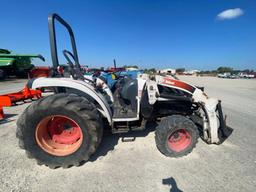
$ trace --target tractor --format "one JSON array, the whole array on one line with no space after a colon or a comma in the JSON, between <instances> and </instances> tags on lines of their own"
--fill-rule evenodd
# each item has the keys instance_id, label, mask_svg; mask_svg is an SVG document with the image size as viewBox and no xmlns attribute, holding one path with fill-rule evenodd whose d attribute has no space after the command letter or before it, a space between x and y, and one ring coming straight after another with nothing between
<instances>
[{"instance_id":1,"label":"tractor","mask_svg":"<svg viewBox=\"0 0 256 192\"><path fill-rule=\"evenodd\" d=\"M77 51L74 34L69 24L57 14L51 14L48 18L48 22L53 72L50 77L41 77L28 80L27 86L32 89L51 88L57 91L52 94L36 101L26 108L17 121L17 128L16 135L19 140L19 146L26 151L27 156L36 160L39 165L45 165L50 168L78 166L82 163L88 161L92 154L94 154L101 143L104 130L108 129L113 133L124 133L147 129L148 122L157 122L155 129L155 142L158 150L167 157L180 157L189 154L195 146L200 136L203 140L209 144L219 144L227 138L228 134L228 128L226 127L225 118L222 112L221 101L217 99L209 97L204 91L204 89L176 79L170 76L166 76L154 74L138 74L137 78L130 78L126 76L119 78L113 89L109 88L104 77L98 77L93 80L86 78L82 73ZM67 30L70 36L72 52L63 49L63 54L67 61L72 78L65 78L60 74L57 50L55 26L56 22L64 26Z\"/></svg>"}]
</instances>

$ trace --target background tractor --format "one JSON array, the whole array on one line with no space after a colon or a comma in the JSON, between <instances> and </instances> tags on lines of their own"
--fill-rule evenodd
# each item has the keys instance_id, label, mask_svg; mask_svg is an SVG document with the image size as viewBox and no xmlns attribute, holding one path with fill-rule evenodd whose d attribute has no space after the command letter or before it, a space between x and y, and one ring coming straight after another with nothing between
<instances>
[{"instance_id":1,"label":"background tractor","mask_svg":"<svg viewBox=\"0 0 256 192\"><path fill-rule=\"evenodd\" d=\"M195 146L200 135L205 142L219 144L227 137L227 130L224 118L222 112L221 102L217 99L208 97L202 88L197 87L168 76L142 74L138 74L137 78L131 78L127 76L120 77L112 90L110 89L104 77L99 77L92 80L84 77L80 66L73 32L69 24L56 14L53 14L48 17L51 51L53 66L53 72L50 78L42 77L28 80L28 87L33 89L42 88L52 88L56 90L53 94L34 102L29 106L26 109L17 121L17 136L19 140L19 146L26 151L28 157L36 159L39 165L44 164L51 168L62 167L66 168L74 165L78 166L83 162L87 161L100 145L102 138L104 129L110 129L112 133L123 133L132 131L145 130L150 122L156 123L155 134L155 139L156 145L159 151L166 156L171 157L180 157L190 153ZM69 66L72 78L66 78L62 77L58 70L59 66L56 41L55 28L56 22L64 25L69 33L72 47L72 52L65 50L63 52Z\"/></svg>"},{"instance_id":2,"label":"background tractor","mask_svg":"<svg viewBox=\"0 0 256 192\"><path fill-rule=\"evenodd\" d=\"M43 61L45 61L44 57L41 55L30 55L16 54L12 54L11 51L4 49L0 49L0 67L1 73L0 71L0 76L3 79L8 76L14 75L18 77L27 77L27 73L32 69L34 68L34 65L32 63L32 59L34 58L38 58L42 60Z\"/></svg>"}]
</instances>

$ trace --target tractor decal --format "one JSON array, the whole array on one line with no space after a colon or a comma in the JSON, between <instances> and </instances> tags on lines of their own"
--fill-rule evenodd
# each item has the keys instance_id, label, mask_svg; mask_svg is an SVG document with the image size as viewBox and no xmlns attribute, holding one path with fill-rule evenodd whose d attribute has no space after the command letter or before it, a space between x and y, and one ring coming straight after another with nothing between
<instances>
[{"instance_id":1,"label":"tractor decal","mask_svg":"<svg viewBox=\"0 0 256 192\"><path fill-rule=\"evenodd\" d=\"M173 79L168 78L164 78L162 84L164 84L172 86L181 88L188 91L192 93L195 91L195 87L192 86L188 84L181 81L180 81Z\"/></svg>"}]
</instances>

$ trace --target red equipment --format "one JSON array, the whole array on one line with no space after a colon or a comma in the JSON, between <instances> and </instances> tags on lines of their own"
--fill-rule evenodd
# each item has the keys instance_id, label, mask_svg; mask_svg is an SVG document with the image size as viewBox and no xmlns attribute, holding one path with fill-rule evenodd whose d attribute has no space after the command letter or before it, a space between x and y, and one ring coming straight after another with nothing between
<instances>
[{"instance_id":1,"label":"red equipment","mask_svg":"<svg viewBox=\"0 0 256 192\"><path fill-rule=\"evenodd\" d=\"M39 90L37 90L29 89L26 85L24 89L20 91L15 93L11 93L3 95L0 95L0 120L5 118L4 117L3 107L8 107L13 106L16 102L23 101L28 100L26 99L31 99L35 98L38 99L42 97L42 92Z\"/></svg>"},{"instance_id":2,"label":"red equipment","mask_svg":"<svg viewBox=\"0 0 256 192\"><path fill-rule=\"evenodd\" d=\"M42 66L40 67L36 67L33 69L28 73L29 79L34 78L45 77L49 77L51 72L51 71L50 67L46 67Z\"/></svg>"}]
</instances>

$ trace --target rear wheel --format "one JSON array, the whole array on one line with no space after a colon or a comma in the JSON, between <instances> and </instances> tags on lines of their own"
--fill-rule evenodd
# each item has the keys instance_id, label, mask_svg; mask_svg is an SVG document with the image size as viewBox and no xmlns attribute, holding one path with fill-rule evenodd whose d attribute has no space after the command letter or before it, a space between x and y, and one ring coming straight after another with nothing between
<instances>
[{"instance_id":1,"label":"rear wheel","mask_svg":"<svg viewBox=\"0 0 256 192\"><path fill-rule=\"evenodd\" d=\"M62 167L66 168L74 165L78 166L82 162L87 161L92 154L93 154L100 143L102 135L102 121L99 113L95 106L83 98L72 94L62 94L62 93L46 97L34 103L28 107L20 117L17 123L17 136L19 140L20 147L26 150L28 157L36 159L39 164L45 164L51 168Z\"/></svg>"},{"instance_id":2,"label":"rear wheel","mask_svg":"<svg viewBox=\"0 0 256 192\"><path fill-rule=\"evenodd\" d=\"M196 144L199 136L198 130L195 124L189 119L183 116L179 115L175 115L164 118L163 120L162 120L156 129L155 135L155 139L157 147L161 153L162 153L166 156L173 157L178 157L186 155L192 151Z\"/></svg>"},{"instance_id":3,"label":"rear wheel","mask_svg":"<svg viewBox=\"0 0 256 192\"><path fill-rule=\"evenodd\" d=\"M69 155L75 152L81 145L83 141L83 135L82 130L78 124L73 120L66 116L60 115L54 115L46 117L40 121L36 128L35 135L36 141L39 146L46 152L53 155L58 156L64 156Z\"/></svg>"}]
</instances>

